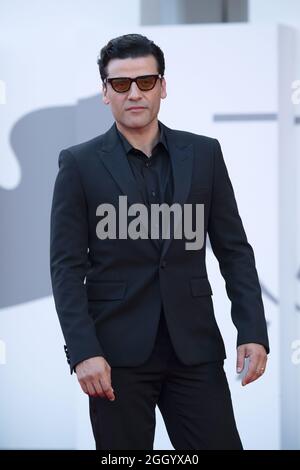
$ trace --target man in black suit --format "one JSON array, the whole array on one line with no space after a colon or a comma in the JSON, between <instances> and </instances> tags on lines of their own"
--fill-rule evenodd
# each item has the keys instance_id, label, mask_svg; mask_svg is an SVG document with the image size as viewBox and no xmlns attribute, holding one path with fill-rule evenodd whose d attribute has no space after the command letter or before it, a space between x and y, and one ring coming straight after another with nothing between
<instances>
[{"instance_id":1,"label":"man in black suit","mask_svg":"<svg viewBox=\"0 0 300 470\"><path fill-rule=\"evenodd\" d=\"M89 395L91 420L97 449L152 449L155 429L155 405L159 406L171 441L175 449L241 449L242 445L236 428L228 385L223 368L225 349L214 315L211 289L205 265L206 234L218 260L232 307L232 319L237 329L237 371L242 372L246 356L251 361L242 383L246 385L260 377L265 369L269 347L263 306L253 251L246 237L218 140L182 131L172 130L157 120L161 99L166 98L166 89L164 55L160 48L145 37L134 33L112 39L101 51L98 63L103 86L103 101L111 107L115 122L107 132L89 141L62 151L59 157L59 172L55 184L51 217L51 276L56 307L66 342L65 350L71 371L75 370L83 391ZM197 249L186 244L191 241L184 229L179 237L174 217L169 219L169 232L163 228L163 217L153 226L151 208L161 204L170 208L205 207L201 225L203 244ZM199 232L196 213L193 208L186 219ZM138 219L137 208L149 209L145 218Z\"/></svg>"}]
</instances>

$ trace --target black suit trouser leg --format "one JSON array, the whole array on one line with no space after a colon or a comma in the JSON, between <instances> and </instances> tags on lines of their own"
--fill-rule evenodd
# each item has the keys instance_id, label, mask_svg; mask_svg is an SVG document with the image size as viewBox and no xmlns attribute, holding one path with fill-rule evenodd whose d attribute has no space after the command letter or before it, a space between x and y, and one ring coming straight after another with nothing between
<instances>
[{"instance_id":1,"label":"black suit trouser leg","mask_svg":"<svg viewBox=\"0 0 300 470\"><path fill-rule=\"evenodd\" d=\"M151 356L144 364L134 367L112 367L111 372L112 385L117 399L113 403L104 398L90 397L90 416L97 450L153 450L155 428L155 406L159 406L171 442L175 450L228 449L243 449L236 426L232 406L230 393L223 367L223 360L194 366L186 366L179 361L171 342L163 314L162 314L157 336Z\"/></svg>"}]
</instances>

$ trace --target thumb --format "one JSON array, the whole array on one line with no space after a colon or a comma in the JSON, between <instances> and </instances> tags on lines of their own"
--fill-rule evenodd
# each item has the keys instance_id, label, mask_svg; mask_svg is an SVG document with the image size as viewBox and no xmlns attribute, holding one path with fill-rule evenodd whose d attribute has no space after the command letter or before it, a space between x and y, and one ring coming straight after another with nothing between
<instances>
[{"instance_id":1,"label":"thumb","mask_svg":"<svg viewBox=\"0 0 300 470\"><path fill-rule=\"evenodd\" d=\"M237 358L236 369L237 373L241 373L242 372L244 367L244 363L246 351L244 346L239 346L237 349Z\"/></svg>"}]
</instances>

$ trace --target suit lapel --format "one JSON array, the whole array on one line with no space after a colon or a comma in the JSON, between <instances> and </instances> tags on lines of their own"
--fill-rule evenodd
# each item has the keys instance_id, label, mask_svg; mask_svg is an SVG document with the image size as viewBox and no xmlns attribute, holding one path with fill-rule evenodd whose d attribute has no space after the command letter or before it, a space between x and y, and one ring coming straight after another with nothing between
<instances>
[{"instance_id":1,"label":"suit lapel","mask_svg":"<svg viewBox=\"0 0 300 470\"><path fill-rule=\"evenodd\" d=\"M124 195L127 195L129 205L136 203L144 203L143 196L132 174L130 165L125 153L121 142L116 133L115 124L114 124L105 135L102 147L99 151L99 155L102 162L109 172L121 190Z\"/></svg>"},{"instance_id":2,"label":"suit lapel","mask_svg":"<svg viewBox=\"0 0 300 470\"><path fill-rule=\"evenodd\" d=\"M174 190L173 197L173 204L176 203L180 204L183 212L183 206L189 193L192 177L194 152L193 151L193 145L185 140L182 133L171 129L164 125L160 122L164 129L166 137L169 153L171 160L171 165L173 177ZM165 256L167 251L174 236L175 229L171 223L170 232L170 238L164 240L161 255L161 259Z\"/></svg>"}]
</instances>

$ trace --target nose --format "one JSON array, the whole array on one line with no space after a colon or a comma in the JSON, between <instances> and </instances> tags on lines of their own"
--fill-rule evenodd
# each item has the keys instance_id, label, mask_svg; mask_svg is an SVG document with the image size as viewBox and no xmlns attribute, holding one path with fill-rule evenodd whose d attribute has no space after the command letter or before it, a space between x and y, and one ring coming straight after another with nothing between
<instances>
[{"instance_id":1,"label":"nose","mask_svg":"<svg viewBox=\"0 0 300 470\"><path fill-rule=\"evenodd\" d=\"M139 99L141 96L140 90L135 82L132 82L131 85L129 92L128 98L131 99Z\"/></svg>"}]
</instances>

